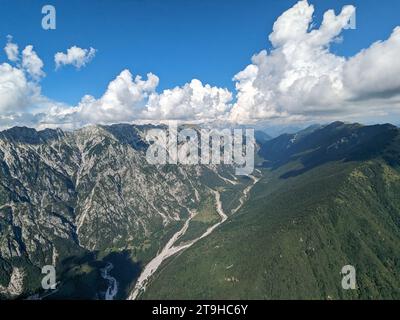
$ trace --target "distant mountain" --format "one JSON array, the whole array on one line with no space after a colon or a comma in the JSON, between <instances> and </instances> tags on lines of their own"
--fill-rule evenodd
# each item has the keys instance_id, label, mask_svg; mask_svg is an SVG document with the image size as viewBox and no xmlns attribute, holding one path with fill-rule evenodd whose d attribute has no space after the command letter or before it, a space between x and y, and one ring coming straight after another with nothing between
<instances>
[{"instance_id":1,"label":"distant mountain","mask_svg":"<svg viewBox=\"0 0 400 320\"><path fill-rule=\"evenodd\" d=\"M397 165L400 158L400 152L398 136L399 129L391 124L370 126L363 126L359 124L346 124L342 122L335 122L331 124L309 132L301 132L294 134L286 134L263 144L260 153L266 160L266 165L276 167L295 160L301 162L303 166L303 171L329 161L342 160L348 161L355 160L367 160L377 157L381 157L392 165Z\"/></svg>"},{"instance_id":2,"label":"distant mountain","mask_svg":"<svg viewBox=\"0 0 400 320\"><path fill-rule=\"evenodd\" d=\"M271 138L275 138L283 134L293 134L305 129L308 125L289 125L291 124L283 125L277 125L267 124L265 125L258 125L258 130L262 131L268 134ZM318 126L320 125L314 124L316 125L312 125L308 126L309 127Z\"/></svg>"},{"instance_id":3,"label":"distant mountain","mask_svg":"<svg viewBox=\"0 0 400 320\"><path fill-rule=\"evenodd\" d=\"M255 138L257 143L262 144L272 139L268 134L263 131L257 130L255 130Z\"/></svg>"},{"instance_id":4,"label":"distant mountain","mask_svg":"<svg viewBox=\"0 0 400 320\"><path fill-rule=\"evenodd\" d=\"M155 275L142 299L360 299L400 299L400 275L400 130L392 125L366 126L336 122L328 125L295 134L285 134L264 143L259 150L265 161L261 170L263 176L251 191L249 199L242 208L214 233L170 261ZM341 271L346 264L356 267L357 290L344 290L341 285L342 278Z\"/></svg>"}]
</instances>

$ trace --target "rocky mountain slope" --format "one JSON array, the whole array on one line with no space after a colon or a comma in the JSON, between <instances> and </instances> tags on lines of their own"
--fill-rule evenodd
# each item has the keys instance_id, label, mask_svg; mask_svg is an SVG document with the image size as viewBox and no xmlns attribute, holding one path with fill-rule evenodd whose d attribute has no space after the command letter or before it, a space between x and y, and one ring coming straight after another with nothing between
<instances>
[{"instance_id":1,"label":"rocky mountain slope","mask_svg":"<svg viewBox=\"0 0 400 320\"><path fill-rule=\"evenodd\" d=\"M18 127L0 132L0 295L7 298L32 294L40 288L41 268L45 265L55 265L62 275L61 280L78 277L77 283L87 276L91 285L100 278L93 268L96 262L91 254L104 257L115 252L127 252L131 260L138 264L138 270L147 261L152 258L172 233L180 227L188 217L190 209L198 207L203 200L211 196L206 186L216 183L225 184L224 171L230 179L229 169L209 166L157 166L148 164L145 158L147 143L144 138L147 126L122 125L86 127L72 132L48 129L41 131ZM74 283L65 294L73 297L80 285ZM83 297L93 298L94 291ZM81 269L75 271L77 264Z\"/></svg>"},{"instance_id":2,"label":"rocky mountain slope","mask_svg":"<svg viewBox=\"0 0 400 320\"><path fill-rule=\"evenodd\" d=\"M144 157L148 144L143 137L150 126L115 125L86 127L72 132L13 128L0 133L0 298L23 298L27 297L104 299L109 284L105 279L116 279L117 287L115 298L183 298L210 299L233 298L258 299L283 298L318 299L399 298L400 278L400 129L391 125L366 126L337 122L324 126L313 126L293 134L285 134L273 139L258 134L259 151L257 159L259 166L252 177L234 177L234 168L227 166L194 166L150 165ZM41 290L41 268L45 265L56 265L58 286L56 291ZM357 269L357 290L344 290L341 286L341 267L351 264ZM134 286L138 277L141 281L139 287Z\"/></svg>"}]
</instances>

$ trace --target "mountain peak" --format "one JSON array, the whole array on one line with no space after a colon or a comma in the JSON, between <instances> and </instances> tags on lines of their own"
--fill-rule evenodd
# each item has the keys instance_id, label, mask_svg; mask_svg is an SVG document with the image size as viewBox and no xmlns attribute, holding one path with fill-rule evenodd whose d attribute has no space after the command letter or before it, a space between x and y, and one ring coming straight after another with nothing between
<instances>
[{"instance_id":1,"label":"mountain peak","mask_svg":"<svg viewBox=\"0 0 400 320\"><path fill-rule=\"evenodd\" d=\"M20 143L35 144L39 144L50 140L57 139L65 133L60 129L45 129L38 132L36 129L23 126L23 127L16 126L9 129L0 132L0 137L9 141Z\"/></svg>"}]
</instances>

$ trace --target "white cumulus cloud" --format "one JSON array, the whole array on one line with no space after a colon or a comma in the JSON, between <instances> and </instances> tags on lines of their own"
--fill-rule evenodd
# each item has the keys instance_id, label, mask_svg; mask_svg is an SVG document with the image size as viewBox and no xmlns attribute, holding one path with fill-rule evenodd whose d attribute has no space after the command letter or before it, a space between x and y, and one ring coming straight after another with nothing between
<instances>
[{"instance_id":1,"label":"white cumulus cloud","mask_svg":"<svg viewBox=\"0 0 400 320\"><path fill-rule=\"evenodd\" d=\"M11 35L8 35L7 38L7 43L4 49L6 53L7 57L10 61L14 62L18 61L19 57L19 52L18 45L12 42L12 38L13 39Z\"/></svg>"},{"instance_id":2,"label":"white cumulus cloud","mask_svg":"<svg viewBox=\"0 0 400 320\"><path fill-rule=\"evenodd\" d=\"M400 94L400 27L396 27L387 41L378 41L373 44L367 49L363 50L353 57L349 59L345 65L343 79L344 85L353 97L357 99L362 99L374 97L379 97L383 98Z\"/></svg>"},{"instance_id":3,"label":"white cumulus cloud","mask_svg":"<svg viewBox=\"0 0 400 320\"><path fill-rule=\"evenodd\" d=\"M329 52L329 45L336 39L347 24L355 9L351 6L345 6L337 16L331 9L324 14L322 23L319 29L310 30L314 11L314 7L305 0L299 2L280 16L274 24L273 31L268 38L274 48L269 52L264 50L253 56L252 63L234 77L237 91L237 101L231 112L231 120L239 122L280 117L288 117L301 118L313 113L325 113L337 108L337 102L343 100L343 86L342 77L345 58L337 56Z\"/></svg>"},{"instance_id":4,"label":"white cumulus cloud","mask_svg":"<svg viewBox=\"0 0 400 320\"><path fill-rule=\"evenodd\" d=\"M34 50L32 45L29 45L25 47L25 48L22 52L22 67L33 79L38 80L43 77L45 76L45 74L42 69L44 65L42 61L38 56Z\"/></svg>"},{"instance_id":5,"label":"white cumulus cloud","mask_svg":"<svg viewBox=\"0 0 400 320\"><path fill-rule=\"evenodd\" d=\"M370 47L349 58L336 55L330 52L330 45L337 40L341 33L347 26L350 19L355 12L355 6L345 6L337 16L333 10L326 11L319 28L312 28L314 8L307 0L302 0L281 15L274 24L273 32L268 36L273 48L268 52L264 50L253 56L252 63L234 77L237 91L237 100L232 109L230 119L236 122L248 122L280 118L298 120L339 118L356 115L377 112L377 106L381 108L380 113L399 111L399 106L386 98L400 95L400 81L398 76L400 69L400 28L396 28L388 40L376 42Z\"/></svg>"},{"instance_id":6,"label":"white cumulus cloud","mask_svg":"<svg viewBox=\"0 0 400 320\"><path fill-rule=\"evenodd\" d=\"M97 50L93 48L85 49L75 46L70 47L72 48L67 49L67 53L57 52L54 57L55 62L56 66L56 69L64 65L71 65L78 69L82 68L94 58Z\"/></svg>"},{"instance_id":7,"label":"white cumulus cloud","mask_svg":"<svg viewBox=\"0 0 400 320\"><path fill-rule=\"evenodd\" d=\"M213 87L208 84L203 85L201 81L194 79L183 86L165 90L160 94L155 93L151 95L147 105L143 113L144 118L155 119L203 120L205 121L214 120L226 114L230 107L230 102L232 99L232 94L226 89L217 87Z\"/></svg>"},{"instance_id":8,"label":"white cumulus cloud","mask_svg":"<svg viewBox=\"0 0 400 320\"><path fill-rule=\"evenodd\" d=\"M83 97L78 107L79 111L78 117L85 122L94 123L103 123L123 121L128 121L137 118L145 106L149 95L154 92L160 79L152 73L147 73L147 79L143 80L140 76L133 77L129 70L123 70L114 80L110 82L106 91L101 98L97 99L89 95Z\"/></svg>"},{"instance_id":9,"label":"white cumulus cloud","mask_svg":"<svg viewBox=\"0 0 400 320\"><path fill-rule=\"evenodd\" d=\"M134 77L129 70L123 70L114 80L110 82L106 91L99 99L89 95L84 96L74 112L72 119L80 123L110 123L131 121L138 120L167 120L171 119L192 120L214 120L224 115L226 116L230 106L229 102L232 98L231 93L226 89L211 86L207 84L203 85L200 81L195 79L181 87L177 87L165 90L161 93L156 92L159 81L158 77L151 73L147 73L147 80L138 75Z\"/></svg>"},{"instance_id":10,"label":"white cumulus cloud","mask_svg":"<svg viewBox=\"0 0 400 320\"><path fill-rule=\"evenodd\" d=\"M40 88L36 84L29 81L22 70L12 66L8 63L0 64L0 114L4 115L22 111L29 107L33 101L37 98L40 92Z\"/></svg>"}]
</instances>

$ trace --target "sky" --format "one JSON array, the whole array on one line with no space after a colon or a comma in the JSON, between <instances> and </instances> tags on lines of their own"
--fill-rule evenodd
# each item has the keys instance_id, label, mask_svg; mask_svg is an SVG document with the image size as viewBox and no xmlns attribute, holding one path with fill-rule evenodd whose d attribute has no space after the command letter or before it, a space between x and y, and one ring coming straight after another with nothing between
<instances>
[{"instance_id":1,"label":"sky","mask_svg":"<svg viewBox=\"0 0 400 320\"><path fill-rule=\"evenodd\" d=\"M300 1L278 0L94 0L46 1L0 0L0 37L6 50L0 52L0 128L18 125L73 128L88 124L133 121L140 119L151 121L170 119L208 121L217 119L237 123L250 123L264 121L299 122L341 120L372 122L398 119L400 83L396 76L400 70L400 33L395 29L400 23L399 15L400 3L395 0L304 0ZM42 7L50 3L56 10L56 30L42 29ZM356 16L356 29L345 29L350 17ZM331 9L335 11L324 20L324 13Z\"/></svg>"}]
</instances>

